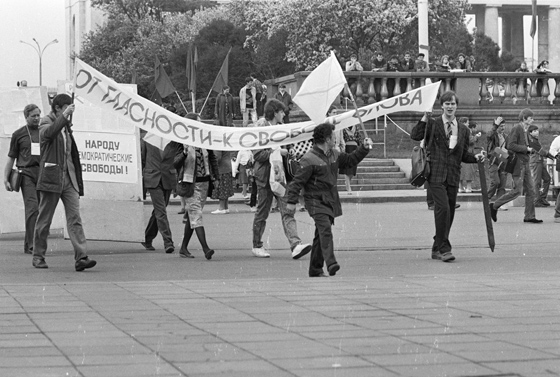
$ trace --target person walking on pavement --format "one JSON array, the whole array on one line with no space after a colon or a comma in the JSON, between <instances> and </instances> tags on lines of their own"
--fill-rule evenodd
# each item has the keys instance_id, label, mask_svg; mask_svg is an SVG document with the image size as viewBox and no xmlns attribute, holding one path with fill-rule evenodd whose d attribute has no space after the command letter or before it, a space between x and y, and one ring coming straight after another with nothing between
<instances>
[{"instance_id":1,"label":"person walking on pavement","mask_svg":"<svg viewBox=\"0 0 560 377\"><path fill-rule=\"evenodd\" d=\"M412 140L421 141L427 134L425 142L429 147L428 152L431 158L430 166L431 172L428 181L432 196L434 200L434 208L435 234L432 249L432 259L448 262L455 260L449 238L450 230L453 222L460 178L461 162L470 163L476 163L479 159L484 160L483 152L476 155L468 151L470 132L467 127L458 123L455 115L458 104L458 99L455 93L451 91L447 91L440 96L440 102L443 112L441 116L433 119L427 112L412 130L411 135ZM434 139L430 142L432 135Z\"/></svg>"},{"instance_id":2,"label":"person walking on pavement","mask_svg":"<svg viewBox=\"0 0 560 377\"><path fill-rule=\"evenodd\" d=\"M488 197L490 201L495 195L499 197L505 194L505 188L507 180L507 173L505 170L505 164L500 162L499 160L493 159L490 163L488 171L490 182L490 186L488 190ZM500 116L495 119L491 130L487 136L487 153L492 155L496 148L500 148L505 153L507 153L506 142L508 136L505 132L505 120Z\"/></svg>"},{"instance_id":3,"label":"person walking on pavement","mask_svg":"<svg viewBox=\"0 0 560 377\"><path fill-rule=\"evenodd\" d=\"M311 248L311 244L302 244L297 231L297 223L295 219L295 208L287 209L287 196L281 196L274 193L270 185L270 178L271 168L270 157L273 152L272 148L253 150L254 160L254 166L253 170L258 189L258 203L253 222L253 245L252 252L254 256L264 258L270 257L263 244L262 239L266 226L266 221L270 213L273 198L277 199L278 205L280 210L284 232L289 241L293 259L298 259L310 252ZM285 107L281 102L275 99L271 99L265 106L264 113L264 118L259 119L256 125L258 127L264 127L281 123L284 116ZM281 148L281 152L285 157L288 153L288 150Z\"/></svg>"},{"instance_id":4,"label":"person walking on pavement","mask_svg":"<svg viewBox=\"0 0 560 377\"><path fill-rule=\"evenodd\" d=\"M184 145L182 150L178 151L174 159L174 165L178 172L178 180L184 184L191 185L192 190L186 190L193 193L185 196L186 202L186 212L183 218L183 222L185 225L183 239L180 251L180 256L184 258L194 258L187 248L193 233L196 233L198 239L202 247L206 259L210 260L215 251L207 245L205 230L203 223L202 213L207 197L210 182L214 180L214 184L219 185L219 176L217 160L213 151L195 147ZM190 113L185 116L189 119L201 121L198 114Z\"/></svg>"},{"instance_id":5,"label":"person walking on pavement","mask_svg":"<svg viewBox=\"0 0 560 377\"><path fill-rule=\"evenodd\" d=\"M535 200L534 198L535 207L548 207L550 204L547 199L551 178L548 172L546 165L547 158L555 159L553 158L555 157L549 154L548 150L544 149L540 143L538 138L539 136L539 131L537 125L530 125L528 128L528 138L529 146L535 151L529 155L529 165L534 182L535 192Z\"/></svg>"},{"instance_id":6,"label":"person walking on pavement","mask_svg":"<svg viewBox=\"0 0 560 377\"><path fill-rule=\"evenodd\" d=\"M13 132L11 139L8 157L4 172L4 184L7 191L13 191L9 179L12 168L15 162L21 178L21 182L20 186L24 204L25 222L24 254L32 254L33 248L33 240L36 221L38 213L38 206L39 198L36 188L37 180L39 172L40 156L39 133L38 127L41 119L40 115L41 111L36 104L29 104L23 110L24 116L27 124Z\"/></svg>"},{"instance_id":7,"label":"person walking on pavement","mask_svg":"<svg viewBox=\"0 0 560 377\"><path fill-rule=\"evenodd\" d=\"M556 136L550 146L549 153L556 158L556 171L560 173L560 136ZM554 218L554 223L560 223L560 190L556 200Z\"/></svg>"},{"instance_id":8,"label":"person walking on pavement","mask_svg":"<svg viewBox=\"0 0 560 377\"><path fill-rule=\"evenodd\" d=\"M78 150L71 130L72 124L70 120L75 109L71 97L65 94L59 94L53 98L50 114L43 118L39 127L40 145L40 158L39 173L36 187L39 194L39 210L35 227L33 254L33 267L43 269L49 268L45 261L48 238L52 221L58 203L61 199L64 206L68 233L74 249L75 271L81 271L94 267L97 262L87 256L87 245L79 209L79 197L84 195L81 165Z\"/></svg>"},{"instance_id":9,"label":"person walking on pavement","mask_svg":"<svg viewBox=\"0 0 560 377\"><path fill-rule=\"evenodd\" d=\"M335 218L343 214L337 187L338 172L339 168L355 166L367 156L370 149L364 145L372 146L372 139L366 138L361 146L353 152L349 154L341 152L335 149L334 125L326 122L317 126L313 132L314 147L300 160L300 167L288 188L286 209L294 212L301 191L303 188L305 204L309 214L313 218L315 225L315 232L312 247L309 270L309 277L324 277L323 265L326 264L329 275L333 277L340 268L335 258L332 228Z\"/></svg>"},{"instance_id":10,"label":"person walking on pavement","mask_svg":"<svg viewBox=\"0 0 560 377\"><path fill-rule=\"evenodd\" d=\"M507 140L507 149L515 153L517 158L517 162L512 174L513 178L513 189L507 193L498 198L494 203L490 203L490 209L492 220L496 223L498 209L505 204L512 201L521 195L521 190L523 189L525 196L524 223L542 223L543 221L535 218L535 202L534 204L535 193L534 182L532 178L529 163L529 154L535 151L528 144L528 137L527 132L530 125L534 122L533 113L530 109L526 108L519 113L519 124L514 126Z\"/></svg>"},{"instance_id":11,"label":"person walking on pavement","mask_svg":"<svg viewBox=\"0 0 560 377\"><path fill-rule=\"evenodd\" d=\"M182 150L182 146L175 142L171 142L166 145L163 151L142 139L141 144L141 156L143 171L143 184L150 194L153 210L145 230L145 241L140 243L147 250L154 251L153 241L159 232L163 237L165 253L169 254L174 252L174 245L168 219L166 210L172 191L176 185L176 171L173 165L174 159L178 152Z\"/></svg>"}]
</instances>

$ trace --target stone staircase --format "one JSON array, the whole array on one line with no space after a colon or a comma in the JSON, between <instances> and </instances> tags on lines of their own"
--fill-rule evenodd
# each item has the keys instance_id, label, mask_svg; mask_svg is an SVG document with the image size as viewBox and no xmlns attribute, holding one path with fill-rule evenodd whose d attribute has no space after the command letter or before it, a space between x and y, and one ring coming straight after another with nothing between
<instances>
[{"instance_id":1,"label":"stone staircase","mask_svg":"<svg viewBox=\"0 0 560 377\"><path fill-rule=\"evenodd\" d=\"M366 158L358 165L357 174L351 181L351 191L391 190L409 190L413 188L405 174L392 160ZM339 191L346 191L345 180L345 175L339 175L337 184Z\"/></svg>"}]
</instances>

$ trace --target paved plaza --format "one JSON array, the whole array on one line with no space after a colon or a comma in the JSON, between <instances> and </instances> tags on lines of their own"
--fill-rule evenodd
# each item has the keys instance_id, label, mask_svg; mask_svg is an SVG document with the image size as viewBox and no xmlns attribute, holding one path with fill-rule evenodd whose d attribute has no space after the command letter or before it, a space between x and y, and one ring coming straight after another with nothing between
<instances>
[{"instance_id":1,"label":"paved plaza","mask_svg":"<svg viewBox=\"0 0 560 377\"><path fill-rule=\"evenodd\" d=\"M451 233L455 263L430 260L434 213L427 210L420 189L409 202L358 203L346 201L343 206L344 216L335 220L335 248L341 269L334 278L307 278L309 256L292 261L278 213L270 215L265 243L271 252L271 259L254 258L250 252L252 214L244 203L233 202L230 215L209 215L217 206L213 202L204 209L209 245L217 251L212 261L205 260L195 236L189 249L197 258L185 259L165 254L160 236L154 243L156 251L145 251L139 244L90 240L89 253L99 263L92 271L74 272L72 244L58 233L52 235L47 255L48 271L31 267L31 256L22 254L23 234L0 236L0 377L131 376L263 377L298 376L304 377L415 376L560 376L560 224L553 223L553 208L537 208L537 217L546 221L540 225L522 223L524 208L512 208L497 215L495 253L488 249L481 203L463 198ZM301 239L311 242L314 224L306 213L296 213ZM175 205L168 208L175 244L180 245L183 227ZM146 217L152 208L146 205Z\"/></svg>"}]
</instances>

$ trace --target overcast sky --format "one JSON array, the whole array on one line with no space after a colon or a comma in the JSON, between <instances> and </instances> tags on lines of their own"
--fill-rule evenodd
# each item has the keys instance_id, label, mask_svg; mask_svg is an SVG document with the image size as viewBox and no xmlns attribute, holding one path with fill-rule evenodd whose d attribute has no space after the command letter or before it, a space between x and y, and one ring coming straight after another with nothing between
<instances>
[{"instance_id":1,"label":"overcast sky","mask_svg":"<svg viewBox=\"0 0 560 377\"><path fill-rule=\"evenodd\" d=\"M0 62L0 87L16 87L17 81L27 80L29 86L39 86L39 60L38 53L30 46L20 43L20 39L34 45L33 38L37 40L42 48L54 39L58 39L59 43L48 46L43 55L43 85L50 87L56 87L56 81L65 79L65 16L65 0L0 0L0 51L2 51Z\"/></svg>"}]
</instances>

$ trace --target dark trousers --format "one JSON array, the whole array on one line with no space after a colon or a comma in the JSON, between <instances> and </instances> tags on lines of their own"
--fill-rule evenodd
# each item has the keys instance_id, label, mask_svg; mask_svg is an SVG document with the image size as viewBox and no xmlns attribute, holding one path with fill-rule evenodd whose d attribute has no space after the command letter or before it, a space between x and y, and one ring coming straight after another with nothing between
<instances>
[{"instance_id":1,"label":"dark trousers","mask_svg":"<svg viewBox=\"0 0 560 377\"><path fill-rule=\"evenodd\" d=\"M506 192L505 188L507 180L507 174L504 169L504 167L498 167L497 165L491 164L489 167L488 171L490 179L490 186L488 190L488 198L492 199L495 194L497 198L503 196Z\"/></svg>"},{"instance_id":2,"label":"dark trousers","mask_svg":"<svg viewBox=\"0 0 560 377\"><path fill-rule=\"evenodd\" d=\"M162 187L161 183L155 188L148 188L154 209L153 210L147 226L145 230L145 240L150 245L160 231L164 242L164 248L173 247L173 243L172 236L167 216L166 208L169 202L171 190L166 190Z\"/></svg>"},{"instance_id":3,"label":"dark trousers","mask_svg":"<svg viewBox=\"0 0 560 377\"><path fill-rule=\"evenodd\" d=\"M257 196L258 188L256 182L254 178L251 178L251 192L249 206L251 207L255 207L257 204Z\"/></svg>"},{"instance_id":4,"label":"dark trousers","mask_svg":"<svg viewBox=\"0 0 560 377\"><path fill-rule=\"evenodd\" d=\"M316 276L323 273L323 265L330 266L336 262L334 254L334 247L332 229L332 225L334 224L334 220L331 216L324 214L316 214L312 216L315 223L315 232L312 247L309 270L309 276Z\"/></svg>"},{"instance_id":5,"label":"dark trousers","mask_svg":"<svg viewBox=\"0 0 560 377\"><path fill-rule=\"evenodd\" d=\"M426 200L428 207L430 207L434 205L434 201L429 184L426 180L424 186L426 189Z\"/></svg>"},{"instance_id":6,"label":"dark trousers","mask_svg":"<svg viewBox=\"0 0 560 377\"><path fill-rule=\"evenodd\" d=\"M551 178L546 167L546 162L540 161L536 162L530 162L529 167L530 165L531 174L534 180L535 196L534 200L535 204L547 201L547 199L549 188L551 182Z\"/></svg>"},{"instance_id":7,"label":"dark trousers","mask_svg":"<svg viewBox=\"0 0 560 377\"><path fill-rule=\"evenodd\" d=\"M21 186L21 191L24 203L25 219L25 229L24 252L30 252L33 248L35 226L39 210L39 195L36 190L36 182L30 177L26 175L22 175Z\"/></svg>"},{"instance_id":8,"label":"dark trousers","mask_svg":"<svg viewBox=\"0 0 560 377\"><path fill-rule=\"evenodd\" d=\"M39 203L39 211L35 227L33 255L34 259L44 259L47 248L47 242L53 217L59 200L62 200L64 207L68 233L72 244L74 248L75 257L75 261L87 257L87 245L79 209L79 194L70 181L70 178L66 170L63 180L63 188L61 193L39 191L40 198Z\"/></svg>"},{"instance_id":9,"label":"dark trousers","mask_svg":"<svg viewBox=\"0 0 560 377\"><path fill-rule=\"evenodd\" d=\"M456 201L458 190L458 186L451 186L445 182L443 183L430 183L429 185L434 202L434 216L436 232L432 251L438 251L443 254L443 253L450 252L452 248L449 239L449 234L454 218Z\"/></svg>"}]
</instances>

